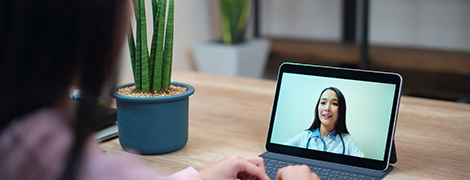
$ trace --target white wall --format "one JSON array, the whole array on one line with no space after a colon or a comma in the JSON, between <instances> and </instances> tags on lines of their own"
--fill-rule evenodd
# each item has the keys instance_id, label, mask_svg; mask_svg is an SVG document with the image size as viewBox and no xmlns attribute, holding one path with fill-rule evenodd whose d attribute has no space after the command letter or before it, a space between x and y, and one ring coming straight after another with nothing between
<instances>
[{"instance_id":1,"label":"white wall","mask_svg":"<svg viewBox=\"0 0 470 180\"><path fill-rule=\"evenodd\" d=\"M470 51L470 1L466 0L372 0L370 6L370 44L396 46L417 47L458 51ZM260 0L261 25L261 35L266 36L306 40L341 41L342 0ZM214 40L220 37L218 0L175 0L175 23L174 56L173 70L195 70L191 49L192 45L197 42ZM127 45L124 45L121 66L121 77L132 77ZM248 33L250 35L252 26L248 26Z\"/></svg>"},{"instance_id":2,"label":"white wall","mask_svg":"<svg viewBox=\"0 0 470 180\"><path fill-rule=\"evenodd\" d=\"M260 9L261 23L261 34L270 37L278 37L298 39L309 40L320 40L341 41L341 22L342 0L272 0L262 0Z\"/></svg>"},{"instance_id":3,"label":"white wall","mask_svg":"<svg viewBox=\"0 0 470 180\"><path fill-rule=\"evenodd\" d=\"M370 37L371 43L401 46L421 47L425 48L451 50L462 51L470 51L470 1L466 0L375 0L371 1L370 22Z\"/></svg>"},{"instance_id":4,"label":"white wall","mask_svg":"<svg viewBox=\"0 0 470 180\"><path fill-rule=\"evenodd\" d=\"M370 35L369 39L371 44L425 48L459 51L470 51L470 1L466 0L372 0L370 3ZM293 38L307 40L322 40L335 41L339 42L341 40L342 0L262 0L261 14L262 18L261 33L271 37Z\"/></svg>"}]
</instances>

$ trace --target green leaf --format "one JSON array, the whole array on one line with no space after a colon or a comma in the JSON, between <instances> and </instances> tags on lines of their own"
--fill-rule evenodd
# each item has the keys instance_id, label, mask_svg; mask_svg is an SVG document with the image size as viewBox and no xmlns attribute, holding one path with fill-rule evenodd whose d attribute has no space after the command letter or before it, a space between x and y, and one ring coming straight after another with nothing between
<instances>
[{"instance_id":1,"label":"green leaf","mask_svg":"<svg viewBox=\"0 0 470 180\"><path fill-rule=\"evenodd\" d=\"M230 17L229 13L230 8L230 4L228 1L224 0L220 0L220 5L222 17L221 18L222 35L223 43L226 44L231 44L232 42L232 35L230 25Z\"/></svg>"},{"instance_id":2,"label":"green leaf","mask_svg":"<svg viewBox=\"0 0 470 180\"><path fill-rule=\"evenodd\" d=\"M132 29L131 27L129 31L127 34L128 43L130 55L132 70L134 73L135 71L135 55L136 51L135 42Z\"/></svg>"},{"instance_id":3,"label":"green leaf","mask_svg":"<svg viewBox=\"0 0 470 180\"><path fill-rule=\"evenodd\" d=\"M141 60L142 49L141 44L142 46L141 39L142 28L141 25L141 10L140 5L142 0L137 0L137 7L138 5L136 16L136 49L135 67L134 76L136 88L137 92L138 91L142 90L142 79L141 81L142 76L141 71L142 73Z\"/></svg>"},{"instance_id":4,"label":"green leaf","mask_svg":"<svg viewBox=\"0 0 470 180\"><path fill-rule=\"evenodd\" d=\"M236 43L243 42L244 36L245 31L248 23L249 17L250 11L251 13L252 0L243 0L245 1L241 1L242 5L241 11L239 17L240 17L238 22L236 26L234 27L235 29L235 40L234 40Z\"/></svg>"},{"instance_id":5,"label":"green leaf","mask_svg":"<svg viewBox=\"0 0 470 180\"><path fill-rule=\"evenodd\" d=\"M165 24L166 4L166 0L162 0L159 4L158 2L159 10L159 22L158 26L157 43L156 52L155 67L154 72L155 70L153 81L153 90L156 91L160 91L162 88L162 74L163 56L163 52L164 32Z\"/></svg>"},{"instance_id":6,"label":"green leaf","mask_svg":"<svg viewBox=\"0 0 470 180\"><path fill-rule=\"evenodd\" d=\"M152 4L152 13L154 22L155 22L155 18L156 20L158 13L157 15L158 7L158 1L156 0L151 0Z\"/></svg>"},{"instance_id":7,"label":"green leaf","mask_svg":"<svg viewBox=\"0 0 470 180\"><path fill-rule=\"evenodd\" d=\"M150 80L152 89L153 91L153 84L155 76L155 63L156 59L157 41L158 27L159 17L159 13L158 3L156 0L152 0L153 14L153 33L151 45L150 49L151 49L149 60L150 74Z\"/></svg>"},{"instance_id":8,"label":"green leaf","mask_svg":"<svg viewBox=\"0 0 470 180\"><path fill-rule=\"evenodd\" d=\"M168 13L166 33L165 42L164 58L163 63L163 71L162 88L166 90L170 87L171 81L172 58L173 50L173 40L174 12L174 0L170 0Z\"/></svg>"},{"instance_id":9,"label":"green leaf","mask_svg":"<svg viewBox=\"0 0 470 180\"><path fill-rule=\"evenodd\" d=\"M132 23L129 23L129 32L127 33L129 50L130 54L131 63L134 80L136 87L138 83L140 88L140 75L136 74L136 43L134 38L134 34L132 28ZM134 14L137 21L137 5L136 0L132 0L132 5L134 12Z\"/></svg>"},{"instance_id":10,"label":"green leaf","mask_svg":"<svg viewBox=\"0 0 470 180\"><path fill-rule=\"evenodd\" d=\"M149 65L147 38L146 18L145 7L145 1L143 0L139 0L140 2L139 8L140 10L140 15L141 37L140 35L141 41L140 40L141 46L141 61L142 71L141 69L142 77L142 91L145 92L149 92L150 90L149 69L148 65Z\"/></svg>"},{"instance_id":11,"label":"green leaf","mask_svg":"<svg viewBox=\"0 0 470 180\"><path fill-rule=\"evenodd\" d=\"M221 19L222 37L224 44L233 44L243 42L246 28L248 22L252 4L252 0L220 0Z\"/></svg>"}]
</instances>

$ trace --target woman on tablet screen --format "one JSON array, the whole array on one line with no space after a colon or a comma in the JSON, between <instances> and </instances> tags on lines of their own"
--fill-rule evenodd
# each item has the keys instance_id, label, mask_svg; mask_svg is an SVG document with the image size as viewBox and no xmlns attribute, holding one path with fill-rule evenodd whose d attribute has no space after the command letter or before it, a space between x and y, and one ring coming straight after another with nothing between
<instances>
[{"instance_id":1,"label":"woman on tablet screen","mask_svg":"<svg viewBox=\"0 0 470 180\"><path fill-rule=\"evenodd\" d=\"M346 106L345 99L340 90L334 87L328 87L323 90L315 108L315 114L314 121L310 127L292 138L285 143L287 145L329 152L353 156L363 157L364 156L353 138L349 133L346 127Z\"/></svg>"}]
</instances>

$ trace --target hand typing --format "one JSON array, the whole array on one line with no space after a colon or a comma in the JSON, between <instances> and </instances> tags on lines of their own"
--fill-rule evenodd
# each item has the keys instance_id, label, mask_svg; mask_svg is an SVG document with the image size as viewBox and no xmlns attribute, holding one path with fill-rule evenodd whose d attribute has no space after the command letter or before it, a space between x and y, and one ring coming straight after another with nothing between
<instances>
[{"instance_id":1,"label":"hand typing","mask_svg":"<svg viewBox=\"0 0 470 180\"><path fill-rule=\"evenodd\" d=\"M245 180L252 180L256 178L258 180L269 180L269 178L265 172L264 161L261 157L235 154L230 154L217 162L205 168L199 172L203 180L234 180L238 179Z\"/></svg>"},{"instance_id":2,"label":"hand typing","mask_svg":"<svg viewBox=\"0 0 470 180\"><path fill-rule=\"evenodd\" d=\"M309 167L306 165L296 165L294 166L287 166L280 169L279 169L277 173L276 180L317 180L319 179L317 175L316 174L311 172Z\"/></svg>"}]
</instances>

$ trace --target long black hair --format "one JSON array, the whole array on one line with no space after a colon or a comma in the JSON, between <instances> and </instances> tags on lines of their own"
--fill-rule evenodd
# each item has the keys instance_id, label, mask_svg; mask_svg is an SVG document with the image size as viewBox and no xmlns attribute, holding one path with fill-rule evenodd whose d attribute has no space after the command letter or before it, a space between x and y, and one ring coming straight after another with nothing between
<instances>
[{"instance_id":1,"label":"long black hair","mask_svg":"<svg viewBox=\"0 0 470 180\"><path fill-rule=\"evenodd\" d=\"M0 0L0 81L3 85L0 89L1 100L0 123L0 133L14 121L20 117L45 107L52 106L67 95L68 90L74 77L79 77L80 82L79 86L83 97L76 109L75 120L71 127L74 133L74 141L68 156L67 165L61 179L72 179L76 178L84 143L89 136L99 124L96 105L104 84L113 74L117 56L125 36L118 37L123 26L119 23L129 23L124 19L126 0L45 0L41 1L31 0Z\"/></svg>"},{"instance_id":2,"label":"long black hair","mask_svg":"<svg viewBox=\"0 0 470 180\"><path fill-rule=\"evenodd\" d=\"M326 90L331 90L335 92L337 96L338 100L338 118L335 125L335 129L340 132L343 133L349 133L346 126L346 101L344 96L341 91L337 88L333 87L327 87L322 91L315 107L314 120L312 124L312 125L307 129L312 131L320 127L321 123L320 118L318 112L318 108L321 98L321 97Z\"/></svg>"}]
</instances>

